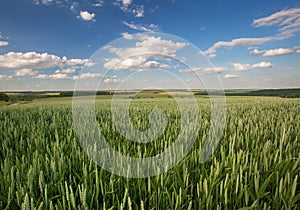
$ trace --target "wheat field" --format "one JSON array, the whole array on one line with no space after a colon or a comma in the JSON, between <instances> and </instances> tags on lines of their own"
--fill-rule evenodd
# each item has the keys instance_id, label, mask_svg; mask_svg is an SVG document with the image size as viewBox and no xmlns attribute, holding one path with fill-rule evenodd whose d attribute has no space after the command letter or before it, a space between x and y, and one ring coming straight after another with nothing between
<instances>
[{"instance_id":1,"label":"wheat field","mask_svg":"<svg viewBox=\"0 0 300 210\"><path fill-rule=\"evenodd\" d=\"M191 152L171 170L157 176L145 178L125 178L107 172L91 160L79 143L73 127L71 98L66 98L37 100L31 103L11 107L5 106L0 107L0 142L1 146L0 199L0 209L172 209L300 209L300 187L299 183L300 167L300 99L287 99L272 97L227 97L227 118L223 136L213 155L203 164L199 159L204 138L209 129L210 107L208 98L198 97L201 120L199 134ZM139 144L127 140L115 131L111 118L109 97L99 96L96 101L96 115L102 132L112 147L125 154L132 156L152 156L160 152L174 141L180 129L176 105L171 98L146 98L135 99L132 108L131 116L133 124L139 129L147 129L149 125L148 114L154 107L158 107L165 112L168 119L168 125L163 135L151 143Z\"/></svg>"}]
</instances>

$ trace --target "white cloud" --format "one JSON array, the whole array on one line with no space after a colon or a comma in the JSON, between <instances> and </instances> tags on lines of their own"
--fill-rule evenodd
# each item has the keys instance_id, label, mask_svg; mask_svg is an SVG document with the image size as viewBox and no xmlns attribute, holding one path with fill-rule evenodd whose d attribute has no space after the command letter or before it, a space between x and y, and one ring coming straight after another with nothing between
<instances>
[{"instance_id":1,"label":"white cloud","mask_svg":"<svg viewBox=\"0 0 300 210\"><path fill-rule=\"evenodd\" d=\"M72 78L73 80L82 79L94 79L103 77L103 75L95 73L84 73L78 76L73 76Z\"/></svg>"},{"instance_id":2,"label":"white cloud","mask_svg":"<svg viewBox=\"0 0 300 210\"><path fill-rule=\"evenodd\" d=\"M266 42L286 39L294 36L296 32L300 31L300 8L294 8L292 9L279 11L267 17L257 19L253 20L252 26L256 27L269 26L275 26L279 27L279 31L276 35L258 38L242 38L234 39L230 41L221 41L217 42L204 52L206 56L213 55L214 58L218 48L224 47L231 48L237 46L248 46L262 44Z\"/></svg>"},{"instance_id":3,"label":"white cloud","mask_svg":"<svg viewBox=\"0 0 300 210\"><path fill-rule=\"evenodd\" d=\"M61 73L70 74L75 72L77 71L73 68L67 68L69 69L56 70L55 73Z\"/></svg>"},{"instance_id":4,"label":"white cloud","mask_svg":"<svg viewBox=\"0 0 300 210\"><path fill-rule=\"evenodd\" d=\"M34 78L43 79L48 79L49 75L43 74L40 74Z\"/></svg>"},{"instance_id":5,"label":"white cloud","mask_svg":"<svg viewBox=\"0 0 300 210\"><path fill-rule=\"evenodd\" d=\"M235 71L247 71L252 69L263 68L267 68L274 67L272 66L274 65L269 62L259 62L261 63L251 64L246 64L236 63L232 63L233 67Z\"/></svg>"},{"instance_id":6,"label":"white cloud","mask_svg":"<svg viewBox=\"0 0 300 210\"><path fill-rule=\"evenodd\" d=\"M217 73L221 73L229 70L227 69L229 68L221 66L219 67L197 67L181 70L178 71L181 72L185 72L196 73L198 75L207 75Z\"/></svg>"},{"instance_id":7,"label":"white cloud","mask_svg":"<svg viewBox=\"0 0 300 210\"><path fill-rule=\"evenodd\" d=\"M224 77L225 79L238 78L238 76L236 75L230 74L226 74Z\"/></svg>"},{"instance_id":8,"label":"white cloud","mask_svg":"<svg viewBox=\"0 0 300 210\"><path fill-rule=\"evenodd\" d=\"M57 74L49 75L50 79L67 79L70 77L66 74L59 73Z\"/></svg>"},{"instance_id":9,"label":"white cloud","mask_svg":"<svg viewBox=\"0 0 300 210\"><path fill-rule=\"evenodd\" d=\"M96 21L94 20L95 14L96 13L90 13L87 11L80 11L80 15L78 17L86 21Z\"/></svg>"},{"instance_id":10,"label":"white cloud","mask_svg":"<svg viewBox=\"0 0 300 210\"><path fill-rule=\"evenodd\" d=\"M94 66L96 64L90 61L89 61L85 63L84 66L89 67Z\"/></svg>"},{"instance_id":11,"label":"white cloud","mask_svg":"<svg viewBox=\"0 0 300 210\"><path fill-rule=\"evenodd\" d=\"M295 53L300 53L300 46L295 46L293 49Z\"/></svg>"},{"instance_id":12,"label":"white cloud","mask_svg":"<svg viewBox=\"0 0 300 210\"><path fill-rule=\"evenodd\" d=\"M158 30L158 26L154 24L146 25L141 24L137 24L133 23L134 22L129 23L125 21L122 22L122 23L132 29L140 31L150 32L154 32Z\"/></svg>"},{"instance_id":13,"label":"white cloud","mask_svg":"<svg viewBox=\"0 0 300 210\"><path fill-rule=\"evenodd\" d=\"M144 35L139 37L140 41L136 42L136 43L135 47L129 48L117 48L109 47L108 49L110 52L115 54L122 58L127 58L128 56L146 52L150 52L159 54L170 55L170 56L179 50L187 46L187 43L183 42L174 42L171 40L166 40L161 37L157 36L154 36Z\"/></svg>"},{"instance_id":14,"label":"white cloud","mask_svg":"<svg viewBox=\"0 0 300 210\"><path fill-rule=\"evenodd\" d=\"M73 13L77 13L77 9L79 8L92 7L101 7L105 4L104 0L82 1L59 0L33 0L36 5L42 5L44 6L55 5L59 7L65 7L70 9ZM114 0L110 2L115 6L121 9L123 12L131 14L135 16L136 17L143 17L144 15L144 5L141 5L142 1L138 2L138 1L133 4L133 0ZM81 11L77 18L80 18L84 20L89 21L93 20L94 21L95 14L87 11Z\"/></svg>"},{"instance_id":15,"label":"white cloud","mask_svg":"<svg viewBox=\"0 0 300 210\"><path fill-rule=\"evenodd\" d=\"M291 8L293 9L283 10L275 13L269 16L253 20L252 26L256 27L269 26L278 26L279 28L279 33L278 33L276 38L279 39L284 39L288 38L292 36L297 32L300 31L300 8Z\"/></svg>"},{"instance_id":16,"label":"white cloud","mask_svg":"<svg viewBox=\"0 0 300 210\"><path fill-rule=\"evenodd\" d=\"M52 0L34 0L35 4L49 5L50 4L54 1Z\"/></svg>"},{"instance_id":17,"label":"white cloud","mask_svg":"<svg viewBox=\"0 0 300 210\"><path fill-rule=\"evenodd\" d=\"M161 37L155 36L143 35L136 37L140 40L136 42L135 47L124 48L120 48L108 47L107 50L111 53L116 55L118 57L106 59L106 64L105 62L104 67L108 69L121 70L139 70L153 68L170 68L166 63L160 62L157 60L167 60L164 58L153 58L155 54L161 54L168 55L171 57L175 57L174 53L183 48L187 46L187 43L181 42L174 42L171 40L166 40ZM147 54L144 53L147 52Z\"/></svg>"},{"instance_id":18,"label":"white cloud","mask_svg":"<svg viewBox=\"0 0 300 210\"><path fill-rule=\"evenodd\" d=\"M29 52L25 53L19 52L9 52L9 53L2 55L0 55L0 68L9 69L42 69L56 67L77 67L82 65L86 65L91 62L87 59L69 59L65 56L61 58L61 57L54 55L53 55L46 53L42 53L42 54L34 52Z\"/></svg>"},{"instance_id":19,"label":"white cloud","mask_svg":"<svg viewBox=\"0 0 300 210\"><path fill-rule=\"evenodd\" d=\"M215 53L218 48L223 47L232 48L236 46L250 46L260 44L262 44L268 41L272 40L272 37L264 37L262 38L242 38L234 39L230 41L220 41L214 44L214 45L204 52L204 54L209 56L212 55L214 56L212 57L216 57Z\"/></svg>"},{"instance_id":20,"label":"white cloud","mask_svg":"<svg viewBox=\"0 0 300 210\"><path fill-rule=\"evenodd\" d=\"M20 52L9 52L9 53L2 55L0 55L0 68L37 68L37 69L53 67L53 66L57 66L61 63L61 59L59 57L54 55L50 55L46 53L41 54L33 52L22 53Z\"/></svg>"},{"instance_id":21,"label":"white cloud","mask_svg":"<svg viewBox=\"0 0 300 210\"><path fill-rule=\"evenodd\" d=\"M297 20L300 16L300 8L291 8L293 9L283 10L266 17L253 20L253 24L252 25L256 27L267 26L279 25L284 26L289 24Z\"/></svg>"},{"instance_id":22,"label":"white cloud","mask_svg":"<svg viewBox=\"0 0 300 210\"><path fill-rule=\"evenodd\" d=\"M277 48L279 49L268 50L264 52L263 57L273 56L282 55L288 54L292 54L294 51L291 49Z\"/></svg>"},{"instance_id":23,"label":"white cloud","mask_svg":"<svg viewBox=\"0 0 300 210\"><path fill-rule=\"evenodd\" d=\"M250 53L253 55L258 55L264 52L265 51L261 51L256 48L254 48L254 50ZM249 47L249 49L250 49L250 48Z\"/></svg>"},{"instance_id":24,"label":"white cloud","mask_svg":"<svg viewBox=\"0 0 300 210\"><path fill-rule=\"evenodd\" d=\"M75 5L71 5L70 8L71 11L75 12L76 10L76 6Z\"/></svg>"},{"instance_id":25,"label":"white cloud","mask_svg":"<svg viewBox=\"0 0 300 210\"><path fill-rule=\"evenodd\" d=\"M6 41L0 41L0 48L2 46L6 46L10 44Z\"/></svg>"},{"instance_id":26,"label":"white cloud","mask_svg":"<svg viewBox=\"0 0 300 210\"><path fill-rule=\"evenodd\" d=\"M47 75L49 74L40 74L34 77L34 78L41 79L50 79L54 80L67 79L75 80L80 79L95 79L103 77L103 75L94 73L84 73L80 75L76 75L71 77L71 76L68 75L68 73L63 73L58 70L53 74Z\"/></svg>"},{"instance_id":27,"label":"white cloud","mask_svg":"<svg viewBox=\"0 0 300 210\"><path fill-rule=\"evenodd\" d=\"M104 5L104 1L103 0L99 0L99 1L93 4L92 5L92 6L97 7L105 6Z\"/></svg>"},{"instance_id":28,"label":"white cloud","mask_svg":"<svg viewBox=\"0 0 300 210\"><path fill-rule=\"evenodd\" d=\"M217 55L213 53L214 54L208 54L208 56L207 54L208 58L215 58ZM205 53L204 52L204 54L205 54Z\"/></svg>"},{"instance_id":29,"label":"white cloud","mask_svg":"<svg viewBox=\"0 0 300 210\"><path fill-rule=\"evenodd\" d=\"M251 69L252 65L250 64L246 64L235 63L231 64L233 65L235 71L246 71Z\"/></svg>"},{"instance_id":30,"label":"white cloud","mask_svg":"<svg viewBox=\"0 0 300 210\"><path fill-rule=\"evenodd\" d=\"M139 57L135 57L124 59L117 58L108 60L109 61L104 64L104 67L108 69L121 70L141 70L155 68L164 68L162 69L170 68L170 66L166 64L153 60L148 60L148 56L137 56Z\"/></svg>"},{"instance_id":31,"label":"white cloud","mask_svg":"<svg viewBox=\"0 0 300 210\"><path fill-rule=\"evenodd\" d=\"M268 68L274 66L269 62L259 62L261 63L254 64L253 63L252 68Z\"/></svg>"},{"instance_id":32,"label":"white cloud","mask_svg":"<svg viewBox=\"0 0 300 210\"><path fill-rule=\"evenodd\" d=\"M132 40L133 38L133 36L127 32L125 32L120 35L122 35L124 39L128 40Z\"/></svg>"},{"instance_id":33,"label":"white cloud","mask_svg":"<svg viewBox=\"0 0 300 210\"><path fill-rule=\"evenodd\" d=\"M143 17L144 15L144 6L142 5L140 6L139 6L135 9L132 11L135 15L135 17Z\"/></svg>"},{"instance_id":34,"label":"white cloud","mask_svg":"<svg viewBox=\"0 0 300 210\"><path fill-rule=\"evenodd\" d=\"M121 79L111 78L106 78L106 80L105 78L103 82L107 84L111 83L116 84L116 83L120 83L123 81Z\"/></svg>"},{"instance_id":35,"label":"white cloud","mask_svg":"<svg viewBox=\"0 0 300 210\"><path fill-rule=\"evenodd\" d=\"M58 73L56 74L49 75L45 74L40 74L35 77L35 78L42 79L50 79L55 80L66 79L70 79L70 77L66 74Z\"/></svg>"},{"instance_id":36,"label":"white cloud","mask_svg":"<svg viewBox=\"0 0 300 210\"><path fill-rule=\"evenodd\" d=\"M132 0L122 0L123 5L126 6L131 4L132 2Z\"/></svg>"},{"instance_id":37,"label":"white cloud","mask_svg":"<svg viewBox=\"0 0 300 210\"><path fill-rule=\"evenodd\" d=\"M35 72L31 69L23 69L15 71L15 76L31 76L35 74L37 72Z\"/></svg>"},{"instance_id":38,"label":"white cloud","mask_svg":"<svg viewBox=\"0 0 300 210\"><path fill-rule=\"evenodd\" d=\"M298 53L300 47L298 46L296 46L292 48L281 48L266 50L262 50L254 49L251 54L254 55L262 55L263 57L276 56L289 54Z\"/></svg>"},{"instance_id":39,"label":"white cloud","mask_svg":"<svg viewBox=\"0 0 300 210\"><path fill-rule=\"evenodd\" d=\"M64 65L66 66L70 66L85 65L89 65L92 63L87 59L68 59L65 57L63 57L62 60Z\"/></svg>"},{"instance_id":40,"label":"white cloud","mask_svg":"<svg viewBox=\"0 0 300 210\"><path fill-rule=\"evenodd\" d=\"M138 2L137 0L136 4L132 4L132 0L125 0L121 1L113 1L112 4L117 7L118 7L124 12L128 14L131 14L135 16L136 17L141 18L139 17L144 17L144 5L140 4L142 3L142 1Z\"/></svg>"},{"instance_id":41,"label":"white cloud","mask_svg":"<svg viewBox=\"0 0 300 210\"><path fill-rule=\"evenodd\" d=\"M13 76L4 75L0 75L0 80L9 80L13 79Z\"/></svg>"}]
</instances>

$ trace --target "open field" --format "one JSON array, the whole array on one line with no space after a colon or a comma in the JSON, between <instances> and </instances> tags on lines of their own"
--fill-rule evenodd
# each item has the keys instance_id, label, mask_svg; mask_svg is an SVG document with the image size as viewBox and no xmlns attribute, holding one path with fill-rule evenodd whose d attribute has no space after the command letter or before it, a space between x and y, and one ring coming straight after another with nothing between
<instances>
[{"instance_id":1,"label":"open field","mask_svg":"<svg viewBox=\"0 0 300 210\"><path fill-rule=\"evenodd\" d=\"M299 182L300 168L300 98L289 99L273 97L227 97L227 120L223 137L213 156L204 163L199 162L203 140L209 129L210 108L209 99L202 96L197 96L200 111L199 115L201 120L198 138L191 152L178 164L172 169L158 176L141 179L125 178L114 175L97 166L87 155L80 145L73 128L71 98L55 98L37 99L30 103L0 107L0 142L1 146L0 199L0 209L163 209L300 209L300 186ZM100 128L110 145L122 153L137 157L146 157L153 156L172 143L180 129L178 110L174 100L162 94L151 94L135 98L131 108L131 117L134 125L141 130L149 128L148 115L154 106L164 111L168 120L168 125L162 136L150 143L142 144L130 142L115 131L110 112L110 96L97 96L96 105L96 113Z\"/></svg>"}]
</instances>

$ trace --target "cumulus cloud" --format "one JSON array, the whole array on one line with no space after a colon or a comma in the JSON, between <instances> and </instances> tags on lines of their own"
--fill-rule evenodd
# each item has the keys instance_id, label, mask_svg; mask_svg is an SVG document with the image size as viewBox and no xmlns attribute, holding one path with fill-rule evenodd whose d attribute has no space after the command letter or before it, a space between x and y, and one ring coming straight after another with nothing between
<instances>
[{"instance_id":1,"label":"cumulus cloud","mask_svg":"<svg viewBox=\"0 0 300 210\"><path fill-rule=\"evenodd\" d=\"M62 60L63 65L66 66L76 66L81 65L90 66L94 64L88 59L68 59L65 57L63 57Z\"/></svg>"},{"instance_id":2,"label":"cumulus cloud","mask_svg":"<svg viewBox=\"0 0 300 210\"><path fill-rule=\"evenodd\" d=\"M225 79L238 78L238 76L236 75L230 74L226 74L224 77Z\"/></svg>"},{"instance_id":3,"label":"cumulus cloud","mask_svg":"<svg viewBox=\"0 0 300 210\"><path fill-rule=\"evenodd\" d=\"M227 69L229 68L221 66L219 67L196 67L187 69L179 70L179 72L183 72L196 73L198 75L207 75L217 73L221 73L229 70Z\"/></svg>"},{"instance_id":4,"label":"cumulus cloud","mask_svg":"<svg viewBox=\"0 0 300 210\"><path fill-rule=\"evenodd\" d=\"M235 63L231 64L233 65L235 71L246 71L251 69L252 65L250 64L246 64Z\"/></svg>"},{"instance_id":5,"label":"cumulus cloud","mask_svg":"<svg viewBox=\"0 0 300 210\"><path fill-rule=\"evenodd\" d=\"M233 67L235 71L247 71L252 69L263 68L268 68L273 67L273 64L269 62L259 62L261 63L251 64L246 64L236 63L232 63Z\"/></svg>"},{"instance_id":6,"label":"cumulus cloud","mask_svg":"<svg viewBox=\"0 0 300 210\"><path fill-rule=\"evenodd\" d=\"M120 35L122 35L124 39L128 40L132 40L133 38L133 36L127 32L125 32Z\"/></svg>"},{"instance_id":7,"label":"cumulus cloud","mask_svg":"<svg viewBox=\"0 0 300 210\"><path fill-rule=\"evenodd\" d=\"M37 72L35 72L31 69L23 69L15 71L15 76L31 76L35 74Z\"/></svg>"},{"instance_id":8,"label":"cumulus cloud","mask_svg":"<svg viewBox=\"0 0 300 210\"><path fill-rule=\"evenodd\" d=\"M6 46L10 44L6 41L0 41L0 48L2 46Z\"/></svg>"},{"instance_id":9,"label":"cumulus cloud","mask_svg":"<svg viewBox=\"0 0 300 210\"><path fill-rule=\"evenodd\" d=\"M153 32L158 31L158 26L154 24L147 25L143 24L135 24L134 22L128 23L130 22L123 21L122 23L132 29L140 31L149 32Z\"/></svg>"},{"instance_id":10,"label":"cumulus cloud","mask_svg":"<svg viewBox=\"0 0 300 210\"><path fill-rule=\"evenodd\" d=\"M48 79L49 75L45 74L40 74L35 77L33 78L44 79Z\"/></svg>"},{"instance_id":11,"label":"cumulus cloud","mask_svg":"<svg viewBox=\"0 0 300 210\"><path fill-rule=\"evenodd\" d=\"M257 38L242 38L234 39L230 41L221 41L217 42L204 52L207 56L216 57L216 49L223 47L231 48L237 46L247 46L263 44L263 43L271 41L287 39L295 35L296 32L300 31L300 8L291 8L293 9L283 10L275 13L269 16L253 20L252 26L255 27L272 26L279 27L278 33L274 35L266 37Z\"/></svg>"},{"instance_id":12,"label":"cumulus cloud","mask_svg":"<svg viewBox=\"0 0 300 210\"><path fill-rule=\"evenodd\" d=\"M274 66L269 62L259 62L261 63L254 64L253 63L252 68L268 68Z\"/></svg>"},{"instance_id":13,"label":"cumulus cloud","mask_svg":"<svg viewBox=\"0 0 300 210\"><path fill-rule=\"evenodd\" d=\"M95 73L84 73L78 76L73 76L72 78L73 80L84 79L95 79L103 77L103 75Z\"/></svg>"},{"instance_id":14,"label":"cumulus cloud","mask_svg":"<svg viewBox=\"0 0 300 210\"><path fill-rule=\"evenodd\" d=\"M87 11L80 11L80 13L78 17L79 18L83 19L81 20L90 21L96 21L94 20L95 14L96 13L90 13Z\"/></svg>"},{"instance_id":15,"label":"cumulus cloud","mask_svg":"<svg viewBox=\"0 0 300 210\"><path fill-rule=\"evenodd\" d=\"M76 69L72 68L67 68L69 69L56 70L55 73L62 73L69 74L77 72L76 71Z\"/></svg>"},{"instance_id":16,"label":"cumulus cloud","mask_svg":"<svg viewBox=\"0 0 300 210\"><path fill-rule=\"evenodd\" d=\"M123 81L121 79L111 78L106 78L106 80L105 78L103 82L107 84L112 84L110 83L115 84L120 83Z\"/></svg>"},{"instance_id":17,"label":"cumulus cloud","mask_svg":"<svg viewBox=\"0 0 300 210\"><path fill-rule=\"evenodd\" d=\"M103 77L103 75L94 73L84 73L80 75L70 76L69 77L68 73L62 73L57 71L53 74L49 74L51 75L45 74L40 74L34 77L34 78L41 79L49 79L53 80L68 79L72 80L85 79L95 79Z\"/></svg>"},{"instance_id":18,"label":"cumulus cloud","mask_svg":"<svg viewBox=\"0 0 300 210\"><path fill-rule=\"evenodd\" d=\"M2 55L0 55L0 68L7 69L42 69L56 67L77 67L82 65L86 65L90 63L91 63L89 59L69 59L66 57L61 57L54 55L52 55L47 53L25 52L27 53L17 52L9 52L9 53Z\"/></svg>"},{"instance_id":19,"label":"cumulus cloud","mask_svg":"<svg viewBox=\"0 0 300 210\"><path fill-rule=\"evenodd\" d=\"M154 68L168 68L171 67L167 64L157 60L163 60L163 58L154 58L156 54L161 54L168 55L175 58L175 53L179 50L187 46L187 43L181 42L174 42L171 40L166 40L161 37L157 36L142 35L138 37L139 41L136 42L135 47L124 48L120 48L108 47L107 50L111 53L116 55L117 57L106 59L106 64L105 62L104 67L108 69L121 70L140 70ZM124 35L129 38L127 34ZM143 52L149 52L146 54ZM128 56L133 55L130 57Z\"/></svg>"},{"instance_id":20,"label":"cumulus cloud","mask_svg":"<svg viewBox=\"0 0 300 210\"><path fill-rule=\"evenodd\" d=\"M126 6L131 4L132 2L132 0L122 0L123 5Z\"/></svg>"},{"instance_id":21,"label":"cumulus cloud","mask_svg":"<svg viewBox=\"0 0 300 210\"><path fill-rule=\"evenodd\" d=\"M40 79L50 79L55 80L66 79L70 79L70 78L67 74L57 73L58 74L53 74L49 75L45 74L40 74L35 77L35 78Z\"/></svg>"},{"instance_id":22,"label":"cumulus cloud","mask_svg":"<svg viewBox=\"0 0 300 210\"><path fill-rule=\"evenodd\" d=\"M251 54L254 55L262 55L264 57L276 56L289 54L298 53L300 46L296 46L292 48L281 48L266 50L262 50L254 49Z\"/></svg>"},{"instance_id":23,"label":"cumulus cloud","mask_svg":"<svg viewBox=\"0 0 300 210\"><path fill-rule=\"evenodd\" d=\"M59 73L57 74L49 75L50 79L67 79L70 77L66 74Z\"/></svg>"},{"instance_id":24,"label":"cumulus cloud","mask_svg":"<svg viewBox=\"0 0 300 210\"><path fill-rule=\"evenodd\" d=\"M293 50L291 49L278 48L278 49L269 50L265 51L263 55L264 57L273 56L279 55L292 54L293 52Z\"/></svg>"},{"instance_id":25,"label":"cumulus cloud","mask_svg":"<svg viewBox=\"0 0 300 210\"><path fill-rule=\"evenodd\" d=\"M61 59L57 56L53 55L50 55L46 53L41 54L33 52L22 53L20 52L9 52L9 53L2 55L0 55L0 68L35 68L39 69L53 67L53 66L57 66L61 63Z\"/></svg>"},{"instance_id":26,"label":"cumulus cloud","mask_svg":"<svg viewBox=\"0 0 300 210\"><path fill-rule=\"evenodd\" d=\"M13 76L9 75L1 75L0 73L0 80L9 80L13 79Z\"/></svg>"},{"instance_id":27,"label":"cumulus cloud","mask_svg":"<svg viewBox=\"0 0 300 210\"><path fill-rule=\"evenodd\" d=\"M124 59L117 58L115 59L109 59L104 65L104 67L108 69L121 70L141 70L155 68L170 68L170 66L166 64L153 60L148 60L148 56L137 56L139 57L135 57Z\"/></svg>"},{"instance_id":28,"label":"cumulus cloud","mask_svg":"<svg viewBox=\"0 0 300 210\"><path fill-rule=\"evenodd\" d=\"M109 46L108 51L115 54L119 57L125 58L129 56L129 55L133 55L146 52L151 52L160 54L171 55L178 51L179 50L187 46L187 43L183 42L174 42L171 40L166 40L161 37L157 36L154 36L144 35L139 37L140 41L136 42L135 47L129 48L116 48L110 47Z\"/></svg>"}]
</instances>

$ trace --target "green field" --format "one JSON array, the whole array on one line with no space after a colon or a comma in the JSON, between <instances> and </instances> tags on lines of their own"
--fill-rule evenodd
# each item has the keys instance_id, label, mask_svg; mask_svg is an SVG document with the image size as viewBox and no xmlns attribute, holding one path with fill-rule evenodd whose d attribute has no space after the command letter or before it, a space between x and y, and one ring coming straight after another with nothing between
<instances>
[{"instance_id":1,"label":"green field","mask_svg":"<svg viewBox=\"0 0 300 210\"><path fill-rule=\"evenodd\" d=\"M72 98L54 98L38 99L29 103L10 106L4 105L0 106L0 134L1 150L0 195L0 209L166 209L300 209L300 186L299 182L300 168L300 98L261 97L227 97L227 118L224 134L214 154L204 163L200 163L201 149L210 126L210 100L204 96L196 96L199 104L201 123L198 137L191 152L178 164L172 169L158 176L146 178L125 178L110 173L95 164L87 155L81 146L74 131L72 119ZM151 143L143 144L134 143L125 139L115 131L110 112L110 96L97 96L96 105L96 114L101 130L109 143L117 150L128 155L138 157L142 156L147 157L157 154L174 141L180 129L178 110L175 101L165 95L149 95L134 98L131 108L131 117L134 125L139 129L143 130L149 127L148 115L154 107L164 111L168 119L168 125L163 135Z\"/></svg>"}]
</instances>

